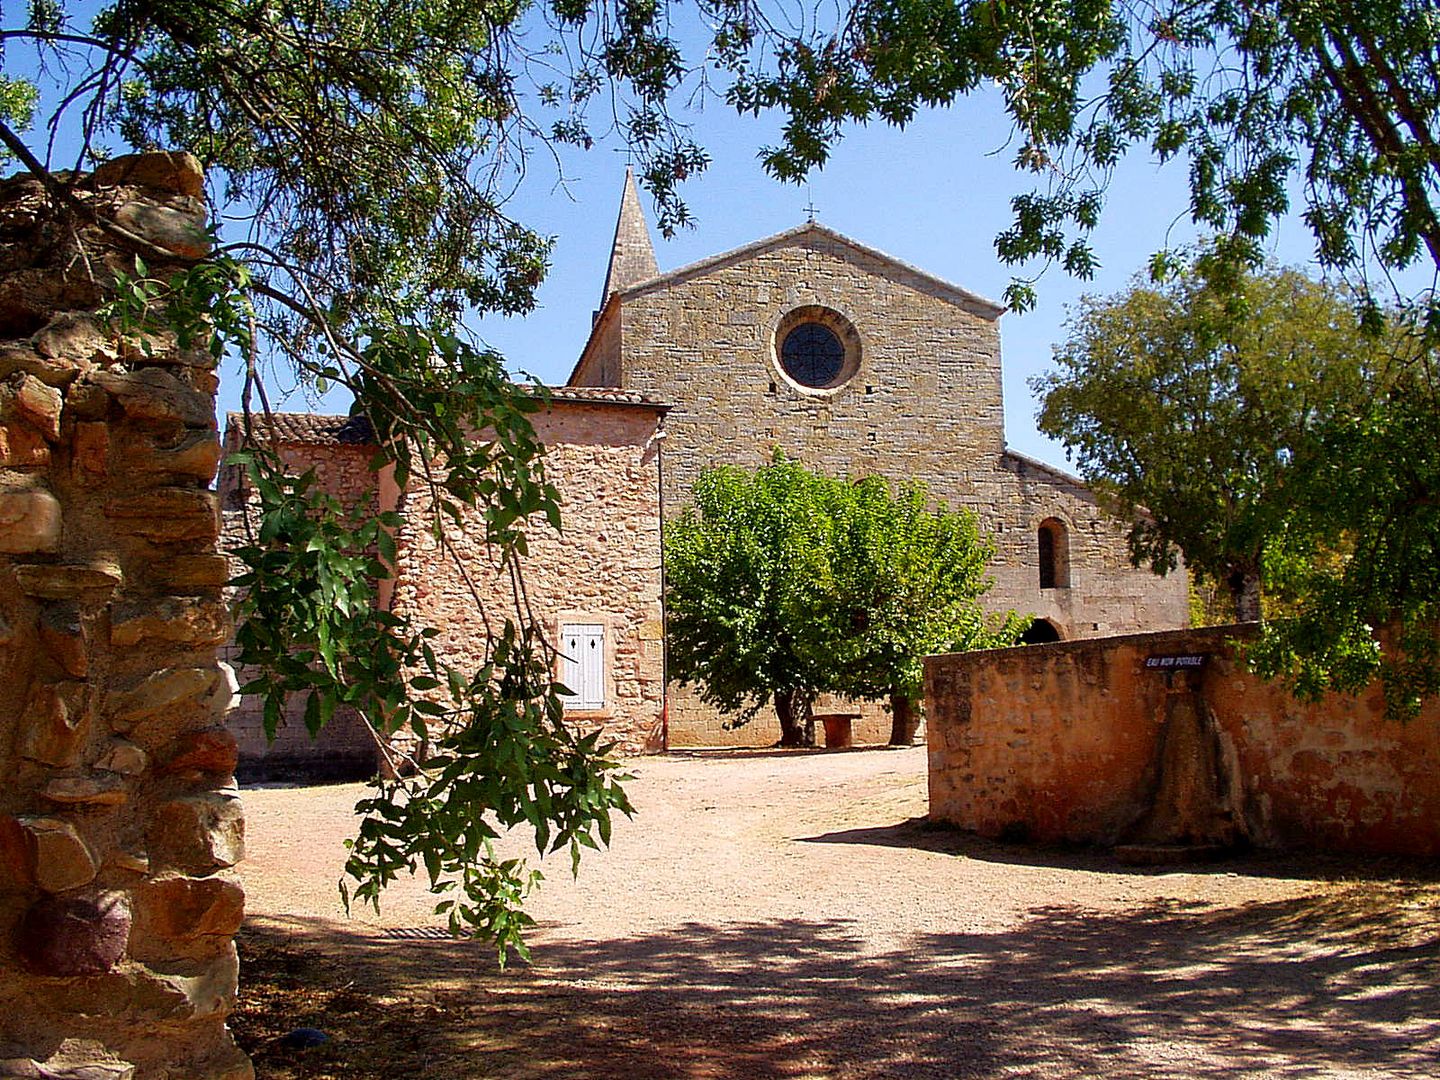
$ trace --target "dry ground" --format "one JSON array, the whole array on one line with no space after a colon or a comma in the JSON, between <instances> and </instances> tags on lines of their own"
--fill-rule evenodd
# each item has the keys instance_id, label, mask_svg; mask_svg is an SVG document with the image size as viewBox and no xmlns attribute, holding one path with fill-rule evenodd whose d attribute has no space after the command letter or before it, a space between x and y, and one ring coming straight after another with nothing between
<instances>
[{"instance_id":1,"label":"dry ground","mask_svg":"<svg viewBox=\"0 0 1440 1080\"><path fill-rule=\"evenodd\" d=\"M247 792L249 919L242 938L242 1003L233 1025L264 1078L795 1077L1428 1077L1440 1075L1440 891L1431 864L1252 857L1181 872L1123 870L1104 856L995 844L925 825L924 748L826 753L708 753L637 760L630 789L640 815L617 827L611 851L587 858L576 882L558 859L535 902L534 962L498 971L489 947L433 938L432 899L408 882L388 895L383 917L343 918L335 888L357 785ZM276 1037L300 1025L324 1028L332 1041L309 1051L287 1050Z\"/></svg>"}]
</instances>

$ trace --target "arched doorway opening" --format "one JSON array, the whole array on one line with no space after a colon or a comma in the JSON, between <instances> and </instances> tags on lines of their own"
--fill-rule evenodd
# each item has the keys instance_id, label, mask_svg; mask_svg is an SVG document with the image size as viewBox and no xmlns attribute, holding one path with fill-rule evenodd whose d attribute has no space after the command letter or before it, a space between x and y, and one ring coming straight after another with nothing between
<instances>
[{"instance_id":1,"label":"arched doorway opening","mask_svg":"<svg viewBox=\"0 0 1440 1080\"><path fill-rule=\"evenodd\" d=\"M1057 627L1051 621L1038 617L1024 633L1020 640L1020 644L1026 645L1059 642L1062 638Z\"/></svg>"}]
</instances>

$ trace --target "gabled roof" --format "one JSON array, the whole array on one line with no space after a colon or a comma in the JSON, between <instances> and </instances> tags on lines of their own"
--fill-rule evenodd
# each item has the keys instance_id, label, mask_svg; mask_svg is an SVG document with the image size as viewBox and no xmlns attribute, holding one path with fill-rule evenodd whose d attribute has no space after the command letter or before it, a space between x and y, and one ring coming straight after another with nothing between
<instances>
[{"instance_id":1,"label":"gabled roof","mask_svg":"<svg viewBox=\"0 0 1440 1080\"><path fill-rule=\"evenodd\" d=\"M613 292L624 299L686 280L722 264L739 260L769 249L783 246L810 234L815 234L915 276L932 286L940 297L991 319L998 318L1006 309L1003 305L967 290L816 222L806 222L796 227L635 283Z\"/></svg>"},{"instance_id":2,"label":"gabled roof","mask_svg":"<svg viewBox=\"0 0 1440 1080\"><path fill-rule=\"evenodd\" d=\"M1002 462L1012 466L1019 466L1017 472L1035 471L1046 475L1049 479L1074 485L1089 490L1088 486L1082 478L1041 460L1020 453L1007 447L1002 453Z\"/></svg>"}]
</instances>

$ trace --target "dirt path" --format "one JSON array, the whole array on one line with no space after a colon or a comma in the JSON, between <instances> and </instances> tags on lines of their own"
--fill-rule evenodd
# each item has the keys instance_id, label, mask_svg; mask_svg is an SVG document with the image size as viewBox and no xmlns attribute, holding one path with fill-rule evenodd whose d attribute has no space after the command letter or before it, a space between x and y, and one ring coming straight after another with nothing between
<instances>
[{"instance_id":1,"label":"dirt path","mask_svg":"<svg viewBox=\"0 0 1440 1080\"><path fill-rule=\"evenodd\" d=\"M1419 865L1249 858L1192 872L1127 872L1100 855L1038 852L925 827L924 749L826 754L710 754L638 760L630 792L641 814L617 827L611 852L587 859L576 882L558 859L530 909L539 921L533 963L498 972L488 947L430 939L432 898L407 883L388 894L383 915L344 920L335 889L357 786L247 792L249 925L242 945L247 1001L234 1026L267 1077L1220 1077L1427 1077L1440 1074L1440 890ZM271 1037L304 1024L329 1031L332 1042L304 1052L283 1051Z\"/></svg>"}]
</instances>

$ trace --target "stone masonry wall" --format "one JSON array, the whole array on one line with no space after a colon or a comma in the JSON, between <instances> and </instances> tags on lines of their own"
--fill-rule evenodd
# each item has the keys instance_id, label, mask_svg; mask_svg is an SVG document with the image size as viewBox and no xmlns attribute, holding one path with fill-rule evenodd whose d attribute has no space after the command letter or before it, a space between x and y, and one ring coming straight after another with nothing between
<instances>
[{"instance_id":1,"label":"stone masonry wall","mask_svg":"<svg viewBox=\"0 0 1440 1080\"><path fill-rule=\"evenodd\" d=\"M537 522L531 526L528 557L523 562L528 599L541 626L556 639L562 622L598 623L603 626L607 680L604 710L567 712L575 722L601 724L626 753L661 749L663 636L660 602L660 528L656 430L658 416L654 409L624 404L594 404L558 401L532 419L540 440L546 447L546 477L561 490L562 535ZM393 611L442 630L434 647L453 662L478 669L486 642L486 617L497 629L515 610L509 577L497 567L479 526L448 530L448 542L464 563L484 602L484 611L478 610L465 580L431 534L422 499L412 493L402 505L407 521L397 539L400 551Z\"/></svg>"},{"instance_id":2,"label":"stone masonry wall","mask_svg":"<svg viewBox=\"0 0 1440 1080\"><path fill-rule=\"evenodd\" d=\"M921 273L813 229L621 293L609 303L572 381L603 386L618 373L619 385L674 405L667 419L664 502L668 515L685 506L700 470L719 464L759 467L777 446L814 469L833 475L880 475L894 482L921 479L938 501L972 510L998 548L990 570L997 584L985 601L991 610L1014 609L1049 619L1064 638L1187 625L1187 589L1183 573L1163 579L1130 566L1123 539L1125 526L1099 509L1093 496L1071 476L1005 451L998 318L995 308L958 298ZM858 369L845 385L819 393L798 388L781 372L775 354L775 336L788 312L811 304L837 312L852 324L861 344ZM671 745L764 744L778 739L778 722L769 708L746 727L732 730L692 692L672 687L670 715ZM1052 516L1065 523L1073 568L1069 587L1039 588L1037 526ZM885 741L890 722L879 705L866 705L856 741Z\"/></svg>"},{"instance_id":3,"label":"stone masonry wall","mask_svg":"<svg viewBox=\"0 0 1440 1080\"><path fill-rule=\"evenodd\" d=\"M242 697L227 718L227 725L238 741L238 774L244 782L281 779L334 780L366 779L375 774L379 758L376 741L366 721L352 708L339 708L317 737L312 737L303 723L304 700L297 695L288 704L273 742L265 734L262 699L252 696ZM283 461L298 474L314 468L319 488L350 506L374 497L378 485L370 464L375 448L370 442L324 445L281 438L276 445ZM242 542L247 533L244 518L249 504L239 469L227 465L221 469L219 484L226 547ZM227 450L240 448L240 417L231 415L226 435ZM236 648L228 643L223 650L229 660ZM242 568L236 560L231 570L238 574ZM238 676L244 683L248 673L240 669Z\"/></svg>"},{"instance_id":4,"label":"stone masonry wall","mask_svg":"<svg viewBox=\"0 0 1440 1080\"><path fill-rule=\"evenodd\" d=\"M1432 856L1440 853L1440 706L1432 702L1420 717L1406 723L1386 720L1378 687L1357 698L1331 694L1316 704L1297 703L1281 686L1265 683L1236 665L1231 639L1253 632L1243 627L1218 627L927 658L930 817L987 835L1046 841L1115 844L1148 811L1156 788L1157 745L1173 680L1188 679L1215 731L1226 781L1222 812L1250 842L1262 847ZM1169 676L1146 666L1147 656L1208 655L1200 671Z\"/></svg>"},{"instance_id":5,"label":"stone masonry wall","mask_svg":"<svg viewBox=\"0 0 1440 1080\"><path fill-rule=\"evenodd\" d=\"M215 549L219 518L211 483L220 451L213 408L217 381L208 352L183 352L162 338L151 354L116 341L93 316L116 269L133 270L132 256L87 220L62 217L36 179L0 182L0 689L0 1077L243 1078L253 1073L224 1026L238 982L234 935L242 917L243 891L233 868L243 854L243 820L232 778L236 744L223 725L235 683L215 655L229 628L221 594L228 568ZM75 184L75 195L92 210L176 254L173 264L150 258L153 273L164 276L205 251L202 177L195 160L183 155L148 154L114 160Z\"/></svg>"}]
</instances>

